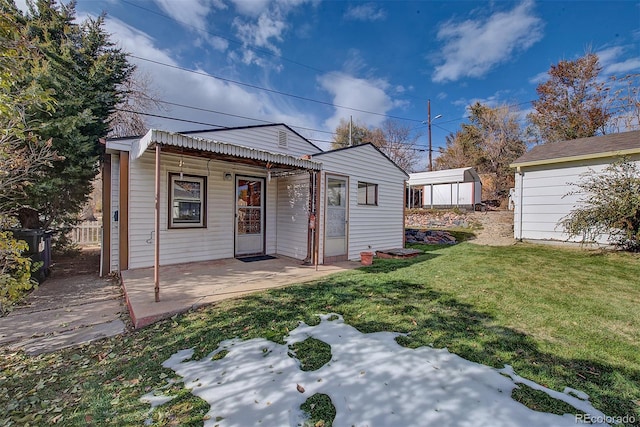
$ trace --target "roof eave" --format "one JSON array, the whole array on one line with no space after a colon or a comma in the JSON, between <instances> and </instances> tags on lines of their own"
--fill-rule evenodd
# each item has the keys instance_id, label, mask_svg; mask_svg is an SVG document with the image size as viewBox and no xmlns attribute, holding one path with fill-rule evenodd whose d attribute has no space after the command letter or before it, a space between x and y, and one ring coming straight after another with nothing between
<instances>
[{"instance_id":1,"label":"roof eave","mask_svg":"<svg viewBox=\"0 0 640 427\"><path fill-rule=\"evenodd\" d=\"M565 163L603 158L616 157L635 154L640 154L640 148L633 148L629 149L610 151L583 155L560 157L561 158L535 160L520 162L515 162L509 165L511 169L519 169L525 167L530 167L551 164Z\"/></svg>"}]
</instances>

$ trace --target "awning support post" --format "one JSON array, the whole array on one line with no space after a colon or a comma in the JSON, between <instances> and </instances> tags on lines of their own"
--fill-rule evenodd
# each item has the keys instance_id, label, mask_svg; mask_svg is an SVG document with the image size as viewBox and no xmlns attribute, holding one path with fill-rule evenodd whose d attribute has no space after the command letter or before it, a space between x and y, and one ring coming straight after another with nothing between
<instances>
[{"instance_id":1,"label":"awning support post","mask_svg":"<svg viewBox=\"0 0 640 427\"><path fill-rule=\"evenodd\" d=\"M160 298L159 291L160 293L159 281L160 283L159 272L160 246L160 190L160 156L161 148L160 144L156 143L155 150L155 216L154 220L155 232L154 265L154 280L155 302L159 302Z\"/></svg>"}]
</instances>

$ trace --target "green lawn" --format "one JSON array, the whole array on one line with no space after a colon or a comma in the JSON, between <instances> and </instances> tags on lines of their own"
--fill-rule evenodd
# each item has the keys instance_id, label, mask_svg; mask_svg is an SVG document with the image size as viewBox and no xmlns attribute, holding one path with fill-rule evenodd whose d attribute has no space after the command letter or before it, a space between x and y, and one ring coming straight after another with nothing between
<instances>
[{"instance_id":1,"label":"green lawn","mask_svg":"<svg viewBox=\"0 0 640 427\"><path fill-rule=\"evenodd\" d=\"M640 256L623 253L603 253L524 244L507 247L486 247L465 243L454 246L419 246L426 254L411 260L376 260L373 266L335 275L317 282L264 292L188 313L131 334L84 347L36 357L6 353L0 354L0 425L50 424L54 421L64 425L140 425L151 416L156 425L201 425L209 406L185 390L180 382L169 387L181 396L150 414L149 406L138 401L142 394L163 387L175 374L160 364L177 350L195 347L194 359L203 357L225 339L263 337L282 343L282 338L300 322L317 323L316 313L336 312L362 332L384 331L411 332L397 340L403 345L445 347L466 359L496 367L511 364L519 375L561 392L567 386L586 392L595 407L610 416L633 415L639 424L640 411ZM571 408L530 389L521 388L513 397L533 408L561 413ZM321 358L322 347L312 343L293 350L310 364Z\"/></svg>"}]
</instances>

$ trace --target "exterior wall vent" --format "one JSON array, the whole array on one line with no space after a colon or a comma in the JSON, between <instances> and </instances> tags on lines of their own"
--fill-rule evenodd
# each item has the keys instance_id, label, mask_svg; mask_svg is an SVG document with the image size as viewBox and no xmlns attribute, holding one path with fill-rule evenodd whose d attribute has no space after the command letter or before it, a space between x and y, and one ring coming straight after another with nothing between
<instances>
[{"instance_id":1,"label":"exterior wall vent","mask_svg":"<svg viewBox=\"0 0 640 427\"><path fill-rule=\"evenodd\" d=\"M287 138L287 133L284 131L279 131L278 134L278 147L283 148L287 148L288 143Z\"/></svg>"}]
</instances>

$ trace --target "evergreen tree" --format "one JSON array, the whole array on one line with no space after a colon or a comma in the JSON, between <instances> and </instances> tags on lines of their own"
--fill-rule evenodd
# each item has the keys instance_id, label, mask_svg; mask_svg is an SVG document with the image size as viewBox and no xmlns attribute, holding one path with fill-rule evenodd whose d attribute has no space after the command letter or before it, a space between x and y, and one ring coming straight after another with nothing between
<instances>
[{"instance_id":1,"label":"evergreen tree","mask_svg":"<svg viewBox=\"0 0 640 427\"><path fill-rule=\"evenodd\" d=\"M133 66L128 63L124 52L116 48L103 28L104 16L75 24L75 2L59 5L53 0L38 0L35 4L30 2L30 12L25 16L16 17L24 34L45 59L38 64L24 64L28 72L21 84L25 86L35 83L52 94L56 111L48 112L34 107L26 111L27 119L38 123L40 137L51 141L53 148L63 159L58 161L27 189L28 197L21 206L20 219L24 227L48 226L54 222L60 224L73 222L91 191L91 181L97 175L99 158L102 148L98 140L109 133L109 117L117 104L121 102L125 94L120 88L133 72Z\"/></svg>"}]
</instances>

